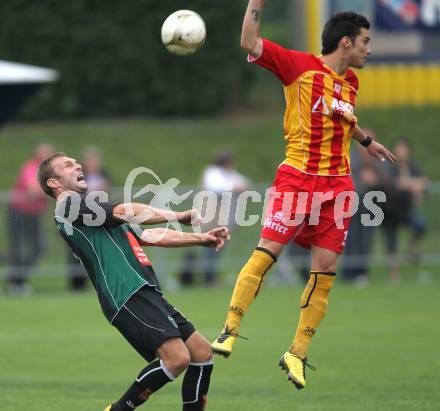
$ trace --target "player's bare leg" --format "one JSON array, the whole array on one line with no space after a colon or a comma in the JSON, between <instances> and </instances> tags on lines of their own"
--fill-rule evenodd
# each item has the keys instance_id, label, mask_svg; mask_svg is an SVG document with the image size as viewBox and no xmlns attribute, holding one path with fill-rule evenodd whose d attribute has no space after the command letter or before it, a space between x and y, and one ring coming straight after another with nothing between
<instances>
[{"instance_id":1,"label":"player's bare leg","mask_svg":"<svg viewBox=\"0 0 440 411\"><path fill-rule=\"evenodd\" d=\"M306 384L305 375L306 358L308 349L312 338L315 334L320 323L327 311L328 297L335 278L336 266L338 254L332 251L316 246L312 246L311 253L312 259L310 279L301 297L300 304L300 317L295 336L292 344L289 350L281 358L279 364L284 371L288 374L288 379L292 381L298 389L304 388Z\"/></svg>"},{"instance_id":2,"label":"player's bare leg","mask_svg":"<svg viewBox=\"0 0 440 411\"><path fill-rule=\"evenodd\" d=\"M284 248L284 244L271 240L265 239L261 239L257 247L254 251L250 258L238 275L229 306L227 317L224 327L220 335L212 344L213 353L219 354L227 358L231 353L238 337L241 321L248 309L250 305L257 296L261 289L264 281L265 275L273 265Z\"/></svg>"}]
</instances>

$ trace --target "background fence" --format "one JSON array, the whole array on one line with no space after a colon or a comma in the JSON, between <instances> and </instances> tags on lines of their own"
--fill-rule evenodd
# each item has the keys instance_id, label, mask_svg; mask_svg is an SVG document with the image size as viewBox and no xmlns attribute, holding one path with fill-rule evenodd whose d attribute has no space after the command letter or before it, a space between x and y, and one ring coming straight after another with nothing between
<instances>
[{"instance_id":1,"label":"background fence","mask_svg":"<svg viewBox=\"0 0 440 411\"><path fill-rule=\"evenodd\" d=\"M437 217L440 206L440 181L432 182L425 196L421 212L428 222L428 230L426 236L421 240L420 259L415 263L406 250L409 236L408 228L402 227L400 234L399 258L403 271L413 278L418 277L422 282L437 275L440 264L440 256L438 246L438 238L440 231L440 221ZM42 258L31 271L31 278L66 278L68 273L68 249L59 235L53 222L53 216L51 208L43 218L44 230L44 250ZM233 228L231 241L221 253L220 268L222 282L229 284L233 282L238 271L257 242L261 228L261 218L257 225L246 227L237 227ZM174 288L178 285L176 279L183 269L186 249L164 249L150 247L145 250L166 288ZM276 268L275 273L268 281L274 285L297 281L300 268L309 262L307 253L292 249L287 249ZM372 278L386 280L387 256L381 227L374 227L373 252L369 257ZM11 268L8 262L8 250L15 245L8 242L6 221L9 195L9 191L0 191L0 214L4 219L3 229L0 233L0 241L2 260L0 268L0 278L6 278ZM204 250L201 246L197 251L197 261L195 265L196 282L200 283L206 263ZM192 207L194 195L200 189L196 186L183 186L178 186L177 193L182 194L194 189L193 195L178 207L181 211ZM112 202L123 202L123 187L112 188L109 196ZM262 205L248 203L246 216L253 214L261 215ZM262 183L254 187L263 197L266 189L270 184ZM350 256L349 263L355 265L366 256ZM141 197L138 201L148 200Z\"/></svg>"}]
</instances>

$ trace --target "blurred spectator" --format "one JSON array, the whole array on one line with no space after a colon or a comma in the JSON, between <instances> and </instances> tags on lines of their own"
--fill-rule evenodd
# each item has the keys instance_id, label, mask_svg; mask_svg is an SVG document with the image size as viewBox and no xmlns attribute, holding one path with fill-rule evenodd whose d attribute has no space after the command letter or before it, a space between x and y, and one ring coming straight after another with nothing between
<instances>
[{"instance_id":1,"label":"blurred spectator","mask_svg":"<svg viewBox=\"0 0 440 411\"><path fill-rule=\"evenodd\" d=\"M91 147L84 150L80 163L83 169L84 177L88 185L89 191L108 191L110 187L110 182L109 175L106 170L102 167L102 162L100 154L97 149ZM87 283L87 274L84 268L76 257L72 253L69 248L68 253L69 288L74 291L81 291L86 289Z\"/></svg>"},{"instance_id":2,"label":"blurred spectator","mask_svg":"<svg viewBox=\"0 0 440 411\"><path fill-rule=\"evenodd\" d=\"M352 144L350 153L351 159L352 176L356 191L360 199L358 212L353 216L348 232L344 254L342 261L342 276L344 280L353 282L361 287L368 284L368 274L370 262L370 254L372 250L373 242L373 236L375 227L368 226L364 226L361 221L361 214L370 214L363 203L364 196L371 191L384 191L386 184L386 170L383 164L370 155L366 149L358 144ZM365 133L375 139L375 131L366 128Z\"/></svg>"},{"instance_id":3,"label":"blurred spectator","mask_svg":"<svg viewBox=\"0 0 440 411\"><path fill-rule=\"evenodd\" d=\"M235 169L233 156L231 152L227 150L222 150L217 153L212 163L205 168L202 175L202 190L215 193L217 198L216 205L216 209L212 220L201 227L203 232L219 225L227 225L230 230L234 229L236 204L238 195L249 187L250 181ZM207 286L216 286L218 283L218 270L219 256L215 249L205 248L203 261L204 281ZM189 285L193 283L193 278L196 267L197 258L193 251L186 254L182 271L180 278L182 285ZM230 206L225 208L226 209L221 211L222 197L226 193L230 193ZM228 213L226 217L223 215L226 210Z\"/></svg>"},{"instance_id":4,"label":"blurred spectator","mask_svg":"<svg viewBox=\"0 0 440 411\"><path fill-rule=\"evenodd\" d=\"M26 162L20 170L18 177L12 190L11 198L8 210L8 235L10 248L9 253L9 260L11 268L7 281L7 287L9 292L14 295L28 295L33 291L27 281L29 272L44 252L45 246L42 223L42 218L47 208L47 197L41 189L37 181L37 171L40 161L52 153L52 147L47 144L40 144L34 150L33 157Z\"/></svg>"},{"instance_id":5,"label":"blurred spectator","mask_svg":"<svg viewBox=\"0 0 440 411\"><path fill-rule=\"evenodd\" d=\"M426 231L427 225L425 218L420 214L420 207L424 192L428 185L428 181L421 169L412 157L412 148L410 143L406 138L402 137L396 140L393 149L398 161L393 165L388 167L389 191L387 196L386 211L384 225L388 258L390 280L393 282L398 282L400 278L398 258L397 259L398 245L398 229L403 226L409 227L411 231L411 235L409 245L408 255L413 261L418 262L419 258L419 243Z\"/></svg>"},{"instance_id":6,"label":"blurred spectator","mask_svg":"<svg viewBox=\"0 0 440 411\"><path fill-rule=\"evenodd\" d=\"M83 157L81 162L86 181L88 185L90 191L103 191L107 192L110 187L110 180L108 172L102 167L102 161L101 156L98 150L91 147L86 149L83 153Z\"/></svg>"}]
</instances>

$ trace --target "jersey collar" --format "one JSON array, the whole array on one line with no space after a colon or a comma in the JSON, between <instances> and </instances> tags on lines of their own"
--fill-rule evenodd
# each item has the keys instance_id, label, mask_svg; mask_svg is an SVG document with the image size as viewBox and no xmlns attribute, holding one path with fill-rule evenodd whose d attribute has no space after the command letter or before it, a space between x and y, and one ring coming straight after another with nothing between
<instances>
[{"instance_id":1,"label":"jersey collar","mask_svg":"<svg viewBox=\"0 0 440 411\"><path fill-rule=\"evenodd\" d=\"M326 69L333 75L338 78L344 81L347 75L348 69L341 75L339 75L329 66L322 60L323 55L321 54L317 56L316 56L324 67Z\"/></svg>"}]
</instances>

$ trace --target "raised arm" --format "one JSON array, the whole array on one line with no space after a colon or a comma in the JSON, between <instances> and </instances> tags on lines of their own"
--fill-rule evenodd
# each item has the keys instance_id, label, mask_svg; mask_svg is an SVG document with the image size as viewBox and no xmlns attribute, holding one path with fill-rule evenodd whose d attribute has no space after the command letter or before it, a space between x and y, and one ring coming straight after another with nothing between
<instances>
[{"instance_id":1,"label":"raised arm","mask_svg":"<svg viewBox=\"0 0 440 411\"><path fill-rule=\"evenodd\" d=\"M205 233L195 233L181 232L163 228L151 229L147 229L143 231L140 239L141 241L141 245L145 245L163 247L186 247L199 245L209 247L216 247L217 252L221 249L226 241L230 239L229 231L227 227L222 226L213 229Z\"/></svg>"},{"instance_id":2,"label":"raised arm","mask_svg":"<svg viewBox=\"0 0 440 411\"><path fill-rule=\"evenodd\" d=\"M241 47L249 54L256 58L261 56L263 49L263 43L260 34L260 19L264 4L264 0L250 0L245 14L242 28L241 43Z\"/></svg>"},{"instance_id":3,"label":"raised arm","mask_svg":"<svg viewBox=\"0 0 440 411\"><path fill-rule=\"evenodd\" d=\"M192 224L196 225L200 223L200 214L197 210L193 209L181 212L176 212L169 210L162 210L145 204L137 203L125 203L114 206L113 211L113 217L121 221L139 224L144 224L151 225L163 223L171 221L177 221L188 226Z\"/></svg>"}]
</instances>

